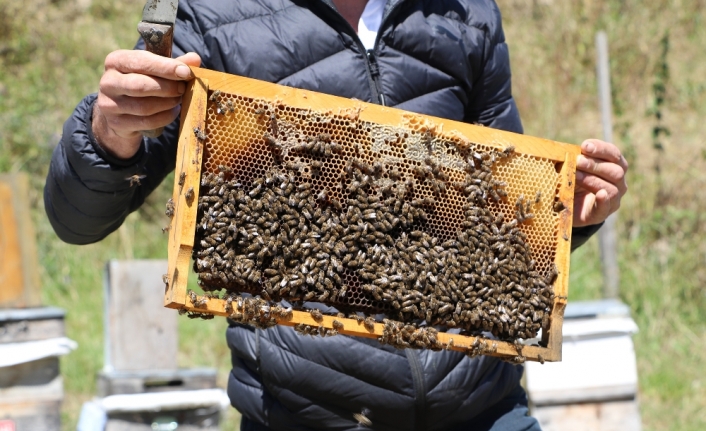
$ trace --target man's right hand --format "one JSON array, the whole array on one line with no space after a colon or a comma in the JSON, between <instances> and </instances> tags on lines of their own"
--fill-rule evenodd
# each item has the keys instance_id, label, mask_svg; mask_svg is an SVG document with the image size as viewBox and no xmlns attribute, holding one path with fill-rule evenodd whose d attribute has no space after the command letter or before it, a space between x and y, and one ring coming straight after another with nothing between
<instances>
[{"instance_id":1,"label":"man's right hand","mask_svg":"<svg viewBox=\"0 0 706 431\"><path fill-rule=\"evenodd\" d=\"M179 115L182 96L186 88L185 81L192 78L189 66L200 66L201 60L197 53L188 53L176 59L162 57L142 50L118 50L109 54L105 61L105 71L100 82L100 88L93 112L92 130L96 139L101 147L112 156L122 159L129 159L139 150L142 139L141 131L155 129L168 125Z\"/></svg>"}]
</instances>

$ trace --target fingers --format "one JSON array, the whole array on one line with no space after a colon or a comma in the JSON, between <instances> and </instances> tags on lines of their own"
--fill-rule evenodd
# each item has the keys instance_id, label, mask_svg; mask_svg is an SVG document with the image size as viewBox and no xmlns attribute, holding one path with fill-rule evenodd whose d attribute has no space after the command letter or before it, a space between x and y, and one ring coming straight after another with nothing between
<instances>
[{"instance_id":1,"label":"fingers","mask_svg":"<svg viewBox=\"0 0 706 431\"><path fill-rule=\"evenodd\" d=\"M145 75L172 80L187 80L192 77L191 72L187 65L179 59L174 59L160 56L146 51L136 50L119 50L111 53L106 57L105 64L106 71L111 70L115 70L124 74L134 74ZM198 57L196 54L190 55L181 56L186 58L191 62L195 61L194 55Z\"/></svg>"},{"instance_id":2,"label":"fingers","mask_svg":"<svg viewBox=\"0 0 706 431\"><path fill-rule=\"evenodd\" d=\"M114 70L110 70L105 72L100 82L100 92L113 97L127 96L134 97L178 97L182 95L186 88L186 84L182 81L177 81L137 74L124 74Z\"/></svg>"},{"instance_id":3,"label":"fingers","mask_svg":"<svg viewBox=\"0 0 706 431\"><path fill-rule=\"evenodd\" d=\"M105 116L104 127L96 129L120 137L133 137L137 131L163 127L173 121L177 114L181 98L186 89L185 79L190 79L192 75L189 66L200 66L201 60L196 53L188 53L176 59L162 57L145 51L133 50L118 50L109 54L105 61L105 71L100 82L98 98L96 104L97 112ZM96 135L98 139L110 137Z\"/></svg>"},{"instance_id":4,"label":"fingers","mask_svg":"<svg viewBox=\"0 0 706 431\"><path fill-rule=\"evenodd\" d=\"M133 115L127 114L106 116L107 125L116 135L122 138L131 138L140 134L144 130L151 130L166 126L176 119L180 111L180 106L178 105L170 109L162 111L149 115Z\"/></svg>"},{"instance_id":5,"label":"fingers","mask_svg":"<svg viewBox=\"0 0 706 431\"><path fill-rule=\"evenodd\" d=\"M576 189L589 191L595 193L601 190L606 190L611 198L618 198L625 194L627 190L627 184L624 177L617 181L607 180L602 177L581 171L576 171Z\"/></svg>"},{"instance_id":6,"label":"fingers","mask_svg":"<svg viewBox=\"0 0 706 431\"><path fill-rule=\"evenodd\" d=\"M170 110L181 103L181 97L142 97L138 98L125 96L118 96L112 97L105 94L99 94L97 103L104 115L121 115L123 114L148 116L163 111Z\"/></svg>"},{"instance_id":7,"label":"fingers","mask_svg":"<svg viewBox=\"0 0 706 431\"><path fill-rule=\"evenodd\" d=\"M610 199L619 204L621 196L627 192L627 184L625 176L627 168L627 163L617 147L612 144L597 140L585 140L582 145L582 155L578 156L576 177L577 191L581 189L596 193L604 189Z\"/></svg>"},{"instance_id":8,"label":"fingers","mask_svg":"<svg viewBox=\"0 0 706 431\"><path fill-rule=\"evenodd\" d=\"M614 144L595 139L589 139L584 141L581 145L582 154L590 159L597 159L604 161L615 163L622 168L625 173L628 169L628 165L627 161L623 156L619 149Z\"/></svg>"},{"instance_id":9,"label":"fingers","mask_svg":"<svg viewBox=\"0 0 706 431\"><path fill-rule=\"evenodd\" d=\"M581 146L582 155L578 157L577 163L576 182L574 201L574 226L578 227L596 224L604 221L609 215L618 210L622 196L627 192L627 184L625 176L629 165L616 145L595 139L590 139L583 142Z\"/></svg>"},{"instance_id":10,"label":"fingers","mask_svg":"<svg viewBox=\"0 0 706 431\"><path fill-rule=\"evenodd\" d=\"M106 57L105 66L105 71L100 83L100 91L108 95L117 96L147 97L151 96L162 97L177 97L184 93L186 86L183 80L193 77L188 66L199 66L201 61L199 56L195 53L188 53L176 59L162 57L145 51L133 50L119 50L111 53Z\"/></svg>"}]
</instances>

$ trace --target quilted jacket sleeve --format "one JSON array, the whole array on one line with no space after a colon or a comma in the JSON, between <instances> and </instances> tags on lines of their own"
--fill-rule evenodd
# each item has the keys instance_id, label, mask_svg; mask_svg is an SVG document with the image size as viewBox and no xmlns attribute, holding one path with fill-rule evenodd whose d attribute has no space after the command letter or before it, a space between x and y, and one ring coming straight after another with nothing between
<instances>
[{"instance_id":1,"label":"quilted jacket sleeve","mask_svg":"<svg viewBox=\"0 0 706 431\"><path fill-rule=\"evenodd\" d=\"M157 139L144 138L138 153L129 160L116 159L107 154L94 139L91 128L92 114L96 95L92 94L82 100L64 125L62 137L54 151L44 191L45 209L52 226L59 237L68 243L85 244L99 241L118 228L129 214L140 206L148 195L159 185L166 175L174 169L179 119L166 127L164 133ZM203 41L190 8L184 3L178 12L173 53L175 57L189 51L203 53ZM144 176L137 185L129 179L134 175Z\"/></svg>"},{"instance_id":2,"label":"quilted jacket sleeve","mask_svg":"<svg viewBox=\"0 0 706 431\"><path fill-rule=\"evenodd\" d=\"M496 4L492 1L492 7L485 9L486 13L493 12L493 18L485 22L486 38L485 59L482 74L476 79L473 92L470 97L471 102L466 115L466 121L486 126L518 133L524 133L518 109L513 98L511 88L511 75L509 53L501 23L501 16ZM572 251L584 244L603 224L594 225L572 229Z\"/></svg>"}]
</instances>

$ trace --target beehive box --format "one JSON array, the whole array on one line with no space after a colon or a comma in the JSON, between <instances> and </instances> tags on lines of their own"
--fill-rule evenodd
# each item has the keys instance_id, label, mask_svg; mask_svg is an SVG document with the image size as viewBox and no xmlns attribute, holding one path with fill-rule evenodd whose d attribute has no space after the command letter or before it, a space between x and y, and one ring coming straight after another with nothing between
<instances>
[{"instance_id":1,"label":"beehive box","mask_svg":"<svg viewBox=\"0 0 706 431\"><path fill-rule=\"evenodd\" d=\"M173 198L166 205L169 224L169 269L164 278L166 288L165 305L197 318L218 315L263 326L275 324L294 326L300 333L325 336L339 334L372 337L394 346L460 350L470 355L487 354L518 362L561 360L561 324L567 296L575 168L579 147L491 129L196 68L183 103ZM196 294L186 282L191 268L198 273L198 283L206 294ZM324 303L340 311L336 316L309 309L313 302Z\"/></svg>"}]
</instances>

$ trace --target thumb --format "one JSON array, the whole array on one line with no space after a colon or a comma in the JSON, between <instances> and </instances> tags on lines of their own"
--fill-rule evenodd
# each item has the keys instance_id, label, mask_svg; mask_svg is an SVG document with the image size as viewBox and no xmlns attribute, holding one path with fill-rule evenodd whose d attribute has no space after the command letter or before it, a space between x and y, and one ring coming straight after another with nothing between
<instances>
[{"instance_id":1,"label":"thumb","mask_svg":"<svg viewBox=\"0 0 706 431\"><path fill-rule=\"evenodd\" d=\"M175 72L178 77L184 79L190 79L193 77L191 71L188 66L199 67L201 63L201 59L199 55L193 52L189 52L175 59L184 63L184 65L178 65Z\"/></svg>"},{"instance_id":2,"label":"thumb","mask_svg":"<svg viewBox=\"0 0 706 431\"><path fill-rule=\"evenodd\" d=\"M610 199L606 190L602 189L594 194L588 194L584 203L582 210L581 218L584 223L591 224L599 223L605 220L610 213Z\"/></svg>"}]
</instances>

